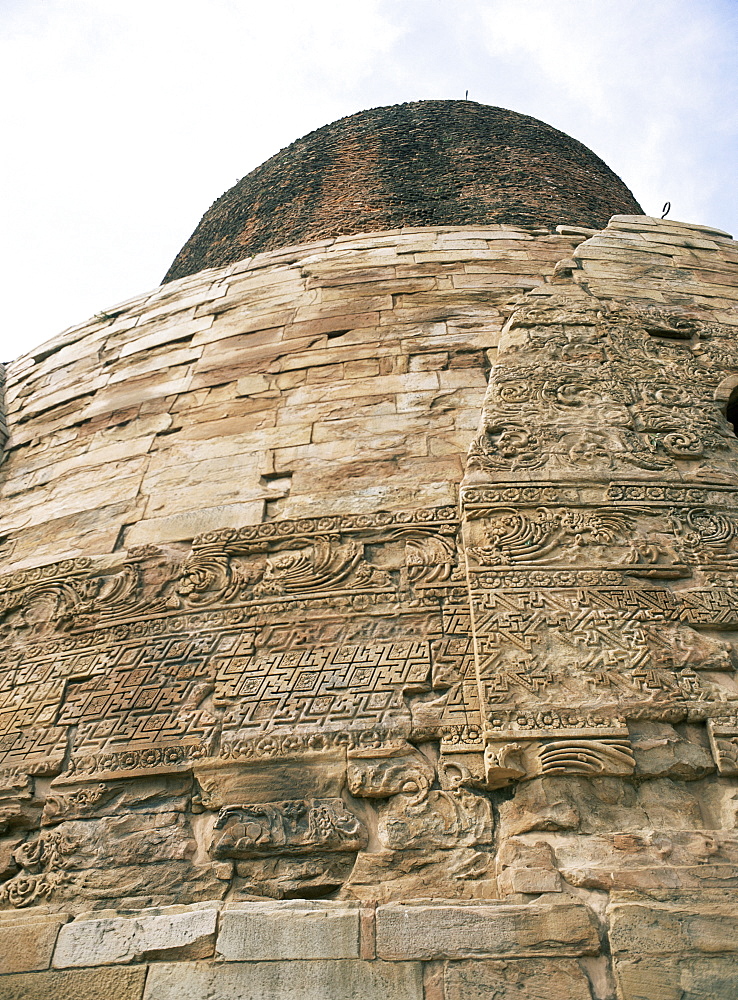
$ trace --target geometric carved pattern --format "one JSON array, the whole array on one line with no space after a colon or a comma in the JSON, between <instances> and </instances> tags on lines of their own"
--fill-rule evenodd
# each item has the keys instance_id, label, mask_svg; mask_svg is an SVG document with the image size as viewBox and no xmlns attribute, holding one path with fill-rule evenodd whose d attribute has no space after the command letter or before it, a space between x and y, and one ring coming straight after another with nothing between
<instances>
[{"instance_id":1,"label":"geometric carved pattern","mask_svg":"<svg viewBox=\"0 0 738 1000\"><path fill-rule=\"evenodd\" d=\"M523 307L512 321L513 347L502 345L485 400L482 431L471 449L460 512L450 507L272 522L201 535L181 563L153 546L133 550L117 573L99 570L88 560L72 560L0 580L0 765L57 772L69 750L74 774L186 766L193 757L240 752L271 733L280 748L320 734L332 745L361 738L442 738L442 753L486 761L489 782L568 767L629 769L625 716L667 718L676 711L692 721L734 714L732 630L738 630L738 509L733 502L738 442L712 398L732 355L732 331L691 321L669 329L669 319L633 310L611 315L602 303L562 304L555 301ZM727 762L732 740L720 731L712 740Z\"/></svg>"},{"instance_id":2,"label":"geometric carved pattern","mask_svg":"<svg viewBox=\"0 0 738 1000\"><path fill-rule=\"evenodd\" d=\"M11 596L2 629L19 654L7 652L0 676L0 765L58 769L72 732L70 774L78 775L188 766L190 759L228 749L265 733L409 733L412 722L407 698L432 689L433 645L443 634L441 607L455 566L456 511L447 507L406 513L276 523L203 536L184 563L170 563L158 549L136 550L118 576L96 575L88 564L45 569L43 605L23 574L0 582ZM22 617L26 600L35 601L34 631L28 631ZM366 542L383 555L381 570L365 557ZM151 588L148 577L169 582Z\"/></svg>"},{"instance_id":3,"label":"geometric carved pattern","mask_svg":"<svg viewBox=\"0 0 738 1000\"><path fill-rule=\"evenodd\" d=\"M694 721L723 715L738 693L730 677L736 660L730 630L738 628L738 509L735 500L738 441L713 395L728 371L737 371L733 331L652 309L618 305L614 310L582 293L574 300L546 299L517 311L510 325L510 348L503 340L485 401L481 434L471 449L461 505L488 781L493 786L522 775L563 770L625 774L634 767L623 718L669 719L675 712ZM713 736L727 760L729 739Z\"/></svg>"}]
</instances>

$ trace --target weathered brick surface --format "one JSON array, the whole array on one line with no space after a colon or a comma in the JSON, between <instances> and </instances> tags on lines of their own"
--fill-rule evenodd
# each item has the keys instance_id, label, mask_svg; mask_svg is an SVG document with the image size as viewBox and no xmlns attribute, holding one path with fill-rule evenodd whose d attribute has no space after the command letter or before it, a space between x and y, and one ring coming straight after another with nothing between
<instances>
[{"instance_id":1,"label":"weathered brick surface","mask_svg":"<svg viewBox=\"0 0 738 1000\"><path fill-rule=\"evenodd\" d=\"M604 162L579 142L535 119L513 112L468 101L420 101L364 111L325 126L293 143L246 176L212 205L168 271L165 282L240 259L246 254L329 237L410 226L506 224L552 228L561 223L602 228L613 213L641 211L632 194ZM427 260L459 259L484 244L473 240L454 240L444 252L427 255Z\"/></svg>"}]
</instances>

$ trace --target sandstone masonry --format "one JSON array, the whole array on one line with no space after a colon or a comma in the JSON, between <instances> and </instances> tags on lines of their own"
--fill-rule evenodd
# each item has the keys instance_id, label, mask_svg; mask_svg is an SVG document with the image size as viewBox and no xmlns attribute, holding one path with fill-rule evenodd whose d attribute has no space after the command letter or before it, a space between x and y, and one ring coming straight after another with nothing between
<instances>
[{"instance_id":1,"label":"sandstone masonry","mask_svg":"<svg viewBox=\"0 0 738 1000\"><path fill-rule=\"evenodd\" d=\"M738 538L736 404L738 393L738 254L729 235L703 226L622 214L599 231L562 225L556 234L499 225L417 228L329 239L263 254L176 281L97 316L7 367L0 523L0 998L240 998L476 1000L489 996L565 1000L732 1000L738 993L734 906L738 861Z\"/></svg>"}]
</instances>

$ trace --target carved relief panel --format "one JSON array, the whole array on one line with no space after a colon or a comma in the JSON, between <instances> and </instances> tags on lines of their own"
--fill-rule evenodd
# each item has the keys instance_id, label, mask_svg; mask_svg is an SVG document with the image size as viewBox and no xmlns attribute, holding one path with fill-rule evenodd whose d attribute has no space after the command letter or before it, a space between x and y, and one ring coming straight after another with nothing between
<instances>
[{"instance_id":1,"label":"carved relief panel","mask_svg":"<svg viewBox=\"0 0 738 1000\"><path fill-rule=\"evenodd\" d=\"M728 373L738 370L732 330L692 318L686 311L607 305L584 295L525 305L509 321L485 402L481 434L470 451L466 484L462 489L463 532L483 733L473 755L475 772L492 787L537 774L631 775L635 765L625 719L701 720L722 717L738 697L734 673L738 509L735 498L738 440L714 394Z\"/></svg>"}]
</instances>

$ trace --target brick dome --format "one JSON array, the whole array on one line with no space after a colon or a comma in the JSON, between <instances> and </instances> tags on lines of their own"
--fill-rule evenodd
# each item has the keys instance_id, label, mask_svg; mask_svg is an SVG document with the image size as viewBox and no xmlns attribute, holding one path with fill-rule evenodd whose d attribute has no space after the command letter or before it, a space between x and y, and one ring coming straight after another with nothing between
<instances>
[{"instance_id":1,"label":"brick dome","mask_svg":"<svg viewBox=\"0 0 738 1000\"><path fill-rule=\"evenodd\" d=\"M512 111L467 101L433 100L365 110L323 127L292 143L240 180L210 207L166 274L165 283L206 268L232 263L254 253L329 237L412 226L508 224L552 230L560 223L603 229L613 214L642 214L642 210L622 180L586 146L541 121Z\"/></svg>"}]
</instances>

